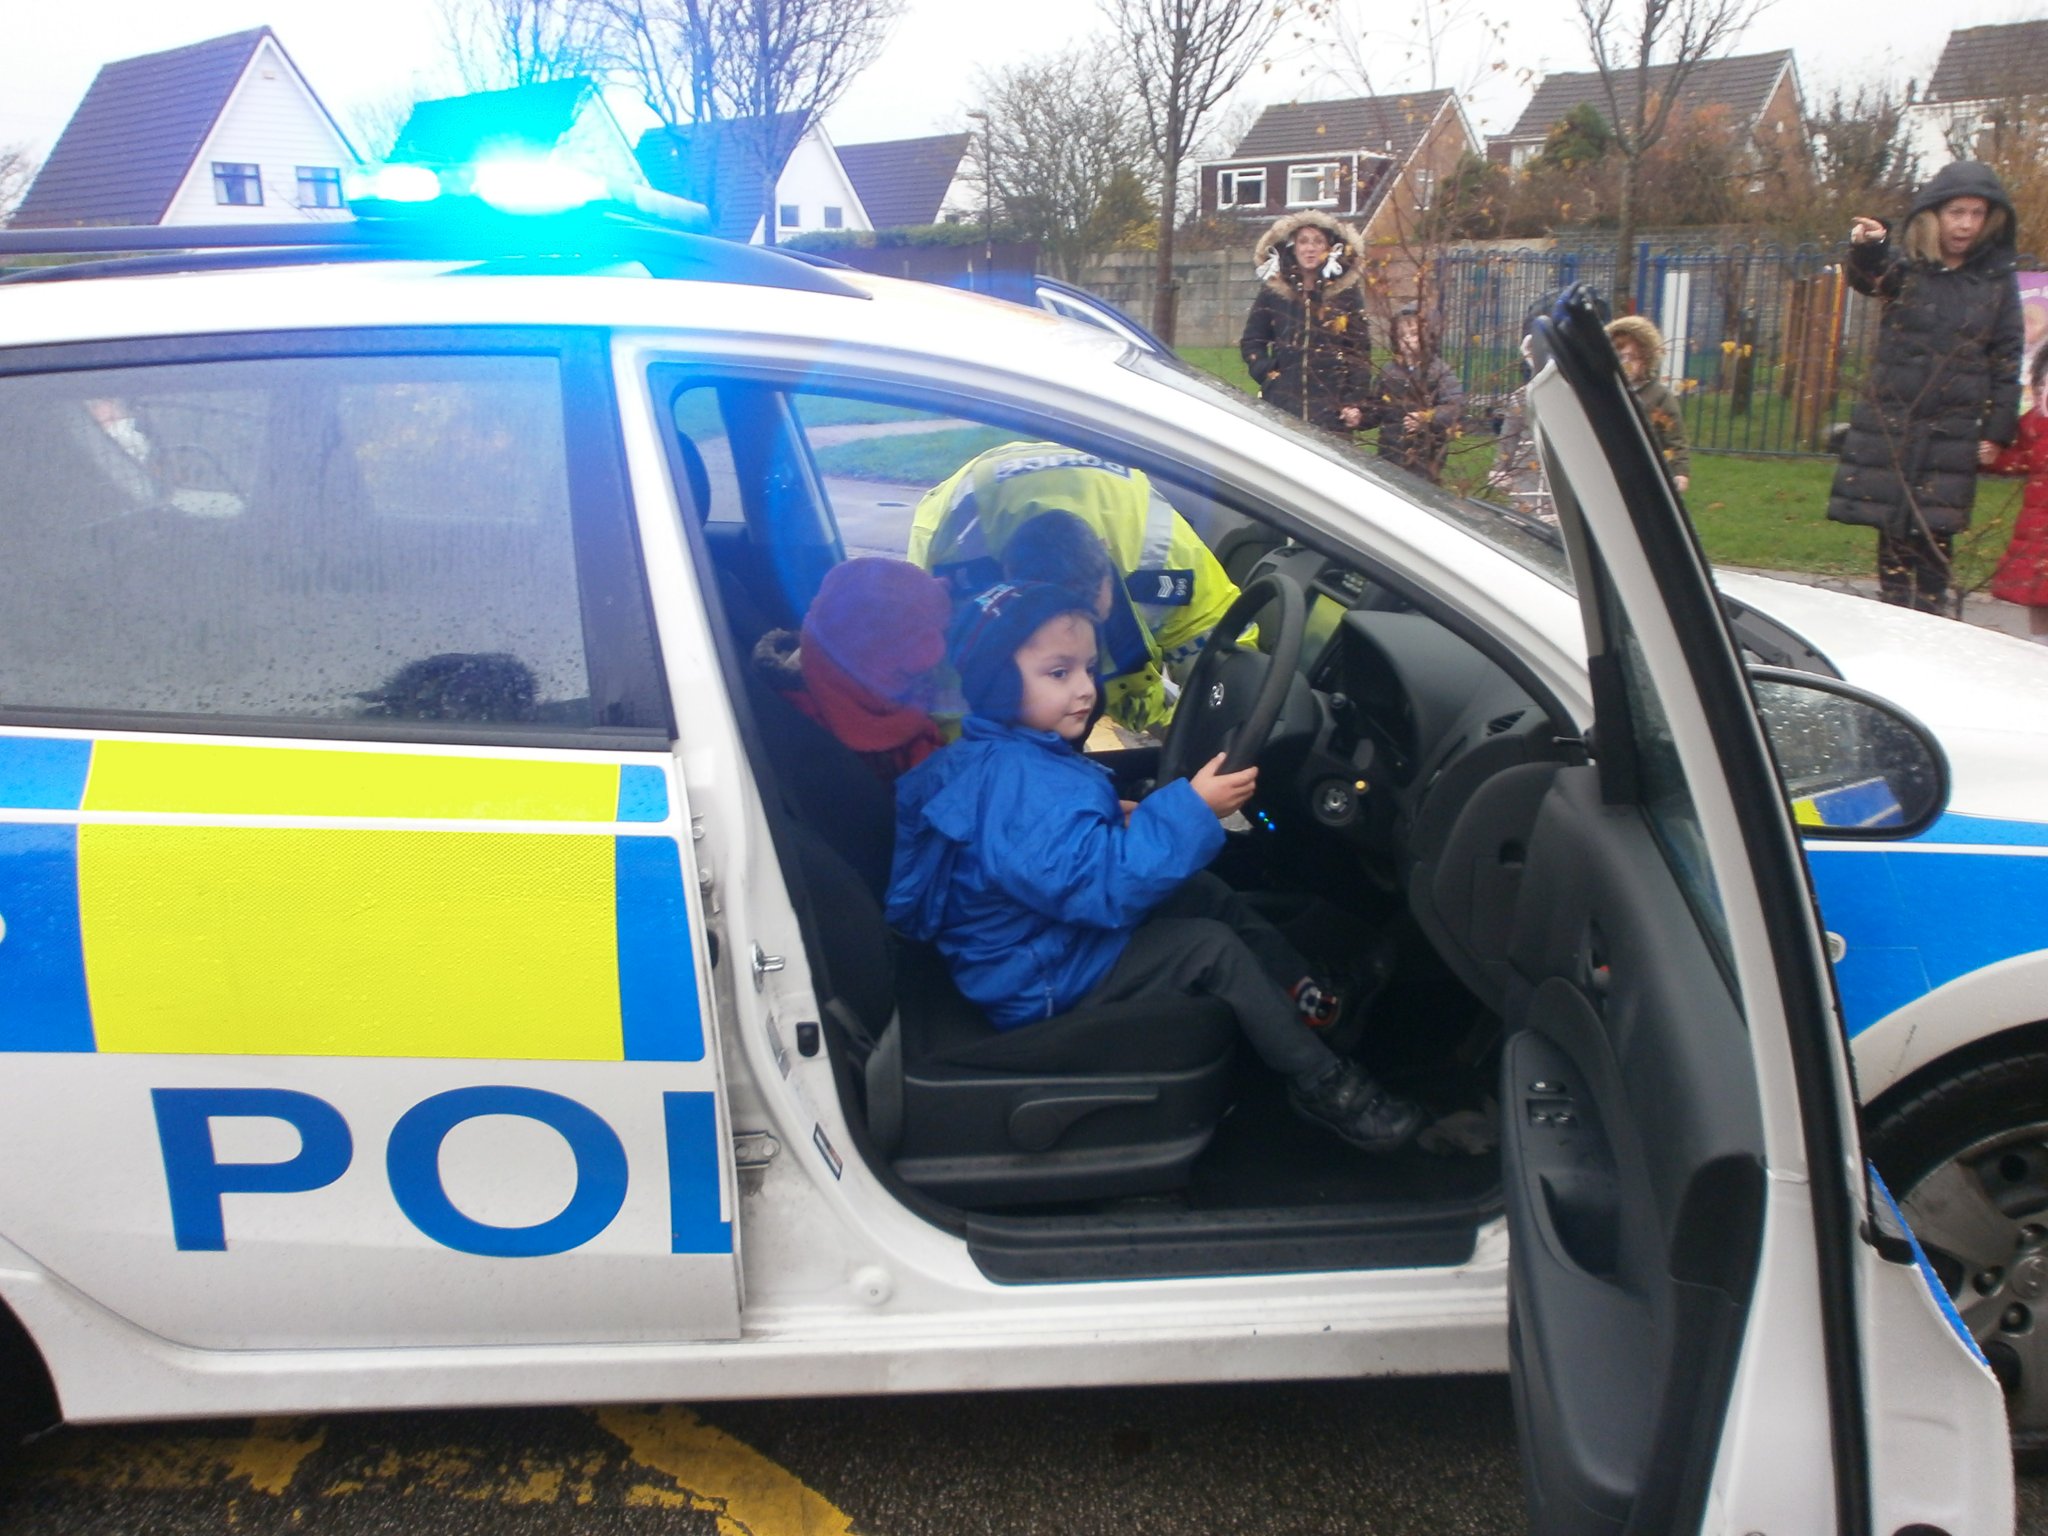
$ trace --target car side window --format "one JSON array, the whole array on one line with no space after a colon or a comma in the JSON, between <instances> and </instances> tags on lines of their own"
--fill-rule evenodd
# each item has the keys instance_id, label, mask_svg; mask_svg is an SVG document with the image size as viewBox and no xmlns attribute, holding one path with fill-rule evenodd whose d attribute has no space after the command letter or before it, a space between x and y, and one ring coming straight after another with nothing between
<instances>
[{"instance_id":1,"label":"car side window","mask_svg":"<svg viewBox=\"0 0 2048 1536\"><path fill-rule=\"evenodd\" d=\"M546 355L322 356L213 359L0 376L0 475L9 489L0 509L0 709L282 721L442 721L506 732L594 724L571 509L560 359Z\"/></svg>"},{"instance_id":2,"label":"car side window","mask_svg":"<svg viewBox=\"0 0 2048 1536\"><path fill-rule=\"evenodd\" d=\"M1618 670L1628 703L1637 797L1666 861L1724 969L1732 967L1732 945L1726 915L1695 803L1680 763L1664 704L1654 685L1640 641L1617 602L1609 601L1607 624L1617 647Z\"/></svg>"}]
</instances>

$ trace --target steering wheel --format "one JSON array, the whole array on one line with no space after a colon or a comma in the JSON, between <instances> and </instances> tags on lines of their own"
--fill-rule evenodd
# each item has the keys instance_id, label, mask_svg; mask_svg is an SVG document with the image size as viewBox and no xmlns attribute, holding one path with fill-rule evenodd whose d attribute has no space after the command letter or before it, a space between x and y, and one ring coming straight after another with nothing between
<instances>
[{"instance_id":1,"label":"steering wheel","mask_svg":"<svg viewBox=\"0 0 2048 1536\"><path fill-rule=\"evenodd\" d=\"M1301 584L1290 576L1271 570L1249 582L1212 631L1180 696L1162 748L1158 776L1161 783L1190 775L1222 750L1226 753L1223 772L1236 772L1256 762L1276 726L1299 663L1305 632L1306 598ZM1265 631L1272 651L1239 648L1237 638L1260 611L1270 605L1277 609L1277 623Z\"/></svg>"}]
</instances>

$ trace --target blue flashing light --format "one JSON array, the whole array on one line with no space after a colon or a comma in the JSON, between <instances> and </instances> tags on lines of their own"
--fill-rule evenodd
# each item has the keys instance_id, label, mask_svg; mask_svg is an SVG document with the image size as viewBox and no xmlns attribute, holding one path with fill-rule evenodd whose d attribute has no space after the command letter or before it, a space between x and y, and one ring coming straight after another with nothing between
<instances>
[{"instance_id":1,"label":"blue flashing light","mask_svg":"<svg viewBox=\"0 0 2048 1536\"><path fill-rule=\"evenodd\" d=\"M477 163L471 175L471 186L476 198L501 212L519 214L562 212L584 207L606 197L608 189L603 180L587 171L551 160L501 159Z\"/></svg>"},{"instance_id":2,"label":"blue flashing light","mask_svg":"<svg viewBox=\"0 0 2048 1536\"><path fill-rule=\"evenodd\" d=\"M347 196L351 202L376 200L394 203L414 204L432 201L441 195L443 188L439 177L433 169L422 165L401 163L376 166L348 179Z\"/></svg>"},{"instance_id":3,"label":"blue flashing light","mask_svg":"<svg viewBox=\"0 0 2048 1536\"><path fill-rule=\"evenodd\" d=\"M686 232L709 233L709 215L705 206L636 183L614 184L592 170L553 154L543 156L499 154L476 162L437 165L397 162L368 167L344 178L348 200L359 219L369 222L439 223L487 208L494 215L533 217L603 210Z\"/></svg>"}]
</instances>

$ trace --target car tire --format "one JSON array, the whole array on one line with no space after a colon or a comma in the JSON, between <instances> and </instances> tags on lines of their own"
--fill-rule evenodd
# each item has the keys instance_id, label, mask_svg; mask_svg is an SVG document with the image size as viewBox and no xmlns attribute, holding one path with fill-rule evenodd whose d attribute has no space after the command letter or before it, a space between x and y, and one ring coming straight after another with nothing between
<instances>
[{"instance_id":1,"label":"car tire","mask_svg":"<svg viewBox=\"0 0 2048 1536\"><path fill-rule=\"evenodd\" d=\"M0 1462L4 1462L19 1442L54 1426L59 1416L57 1401L49 1374L36 1345L5 1304L0 1302Z\"/></svg>"},{"instance_id":2,"label":"car tire","mask_svg":"<svg viewBox=\"0 0 2048 1536\"><path fill-rule=\"evenodd\" d=\"M1866 1130L1866 1149L2006 1389L2015 1460L2026 1471L2048 1470L2048 1050L2032 1049L1944 1072L1876 1107Z\"/></svg>"}]
</instances>

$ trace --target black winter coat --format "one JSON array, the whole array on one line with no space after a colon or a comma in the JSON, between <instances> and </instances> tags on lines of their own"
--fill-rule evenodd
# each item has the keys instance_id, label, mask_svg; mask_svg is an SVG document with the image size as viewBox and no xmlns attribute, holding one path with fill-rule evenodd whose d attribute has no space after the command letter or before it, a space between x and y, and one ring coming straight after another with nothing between
<instances>
[{"instance_id":1,"label":"black winter coat","mask_svg":"<svg viewBox=\"0 0 2048 1536\"><path fill-rule=\"evenodd\" d=\"M1332 236L1345 270L1306 291L1289 244L1294 224L1313 222L1329 231L1343 228L1325 215L1311 214L1282 220L1260 240L1254 259L1277 258L1277 268L1266 277L1252 305L1241 339L1240 353L1264 400L1317 426L1344 431L1339 413L1345 406L1366 406L1371 384L1369 324L1360 287L1359 256L1347 230Z\"/></svg>"},{"instance_id":2,"label":"black winter coat","mask_svg":"<svg viewBox=\"0 0 2048 1536\"><path fill-rule=\"evenodd\" d=\"M1922 522L1930 532L1952 532L1968 527L1978 475L1978 441L2012 442L2017 426L2023 323L2015 276L2015 225L2010 200L1988 166L1959 161L1938 172L1918 193L1908 221L1957 196L1979 196L2003 213L2003 219L1957 269L1914 258L1889 239L1851 246L1845 272L1852 286L1879 299L1884 307L1870 376L1855 407L1828 503L1828 518L1904 537Z\"/></svg>"},{"instance_id":3,"label":"black winter coat","mask_svg":"<svg viewBox=\"0 0 2048 1536\"><path fill-rule=\"evenodd\" d=\"M1435 482L1440 478L1451 438L1462 414L1464 391L1460 378L1441 357L1434 357L1418 370L1397 359L1383 366L1375 382L1372 401L1365 414L1364 426L1379 426L1378 456ZM1417 432L1409 432L1405 418L1414 413L1425 413L1429 419Z\"/></svg>"}]
</instances>

